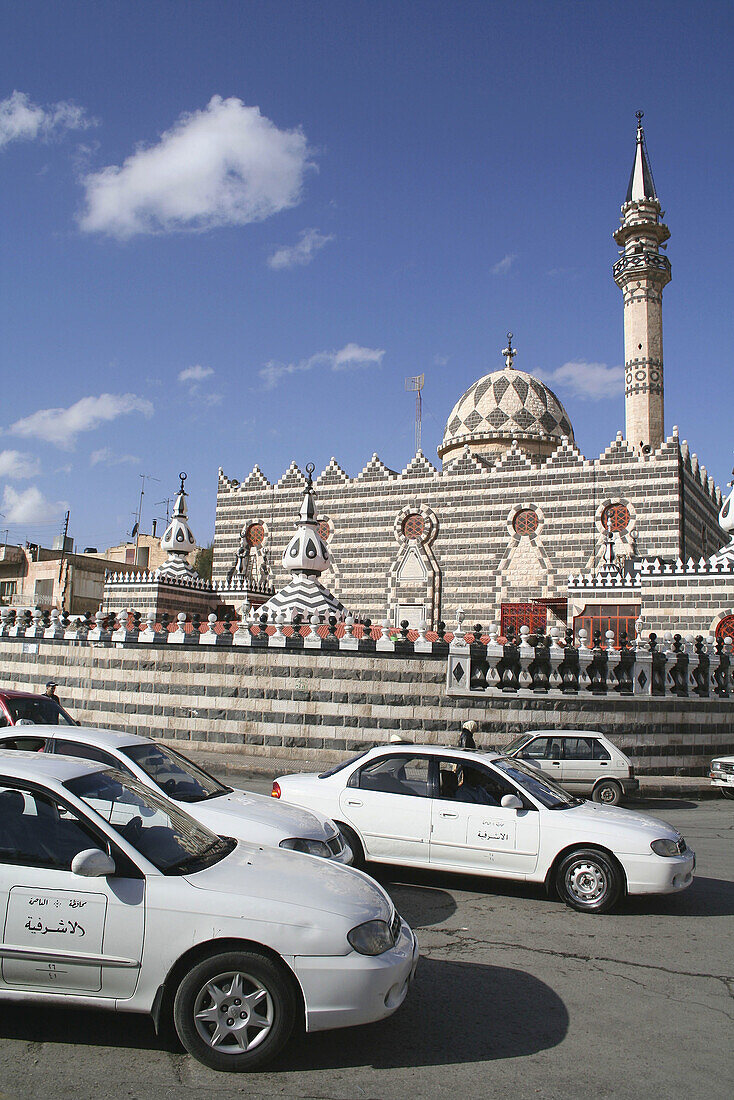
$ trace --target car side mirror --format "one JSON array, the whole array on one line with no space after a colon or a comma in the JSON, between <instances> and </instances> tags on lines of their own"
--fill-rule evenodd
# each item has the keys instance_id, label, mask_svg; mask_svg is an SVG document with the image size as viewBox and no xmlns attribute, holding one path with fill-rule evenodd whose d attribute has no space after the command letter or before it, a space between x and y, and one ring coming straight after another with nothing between
<instances>
[{"instance_id":1,"label":"car side mirror","mask_svg":"<svg viewBox=\"0 0 734 1100\"><path fill-rule=\"evenodd\" d=\"M89 849L77 853L72 860L71 867L72 873L82 877L103 877L114 874L116 868L114 859L105 852L99 849Z\"/></svg>"},{"instance_id":2,"label":"car side mirror","mask_svg":"<svg viewBox=\"0 0 734 1100\"><path fill-rule=\"evenodd\" d=\"M519 810L523 809L523 804L520 798L513 794L507 794L501 797L501 807L509 809L514 809Z\"/></svg>"}]
</instances>

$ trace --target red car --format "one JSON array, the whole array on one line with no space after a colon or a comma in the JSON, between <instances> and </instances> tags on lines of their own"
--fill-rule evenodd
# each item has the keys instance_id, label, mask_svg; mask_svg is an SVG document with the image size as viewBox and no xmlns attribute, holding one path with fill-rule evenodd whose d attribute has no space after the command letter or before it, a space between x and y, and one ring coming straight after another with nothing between
<instances>
[{"instance_id":1,"label":"red car","mask_svg":"<svg viewBox=\"0 0 734 1100\"><path fill-rule=\"evenodd\" d=\"M20 691L0 690L0 728L9 726L45 724L78 725L75 721L56 700L46 695Z\"/></svg>"}]
</instances>

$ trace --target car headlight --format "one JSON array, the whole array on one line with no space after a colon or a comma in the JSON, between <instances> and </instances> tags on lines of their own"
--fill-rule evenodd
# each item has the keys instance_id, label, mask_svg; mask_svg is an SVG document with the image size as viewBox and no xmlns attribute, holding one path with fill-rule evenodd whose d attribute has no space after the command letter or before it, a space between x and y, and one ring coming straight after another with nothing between
<instances>
[{"instance_id":1,"label":"car headlight","mask_svg":"<svg viewBox=\"0 0 734 1100\"><path fill-rule=\"evenodd\" d=\"M711 762L711 770L716 771L723 771L723 766L721 762L716 760Z\"/></svg>"},{"instance_id":2,"label":"car headlight","mask_svg":"<svg viewBox=\"0 0 734 1100\"><path fill-rule=\"evenodd\" d=\"M332 853L327 844L321 841L306 838L296 837L282 840L279 845L280 848L288 849L324 858L330 858Z\"/></svg>"},{"instance_id":3,"label":"car headlight","mask_svg":"<svg viewBox=\"0 0 734 1100\"><path fill-rule=\"evenodd\" d=\"M658 839L651 842L650 847L655 854L666 857L677 857L685 847L685 842L681 840L680 842L670 839Z\"/></svg>"},{"instance_id":4,"label":"car headlight","mask_svg":"<svg viewBox=\"0 0 734 1100\"><path fill-rule=\"evenodd\" d=\"M383 920L375 919L355 927L347 935L348 942L354 950L364 955L375 956L383 953L393 947L395 942L394 934L389 924Z\"/></svg>"}]
</instances>

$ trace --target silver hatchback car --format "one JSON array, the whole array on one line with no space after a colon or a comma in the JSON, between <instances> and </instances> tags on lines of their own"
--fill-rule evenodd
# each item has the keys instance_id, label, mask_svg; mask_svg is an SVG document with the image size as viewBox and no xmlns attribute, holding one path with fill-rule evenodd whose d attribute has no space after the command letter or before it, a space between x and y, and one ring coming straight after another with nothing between
<instances>
[{"instance_id":1,"label":"silver hatchback car","mask_svg":"<svg viewBox=\"0 0 734 1100\"><path fill-rule=\"evenodd\" d=\"M611 805L619 803L623 796L631 794L639 789L639 782L634 776L634 769L629 759L608 739L598 731L545 729L523 734L503 750L506 754L523 759L557 781L572 793L586 794L594 801Z\"/></svg>"}]
</instances>

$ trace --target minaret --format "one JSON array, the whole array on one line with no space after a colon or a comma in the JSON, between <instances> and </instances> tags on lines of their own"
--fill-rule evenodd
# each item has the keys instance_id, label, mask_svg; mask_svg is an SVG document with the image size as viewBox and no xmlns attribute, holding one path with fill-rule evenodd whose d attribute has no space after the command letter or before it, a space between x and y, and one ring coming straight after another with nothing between
<instances>
[{"instance_id":1,"label":"minaret","mask_svg":"<svg viewBox=\"0 0 734 1100\"><path fill-rule=\"evenodd\" d=\"M291 571L292 577L290 583L258 608L258 615L266 614L271 621L281 612L289 622L296 612L309 617L315 615L322 617L346 614L345 606L320 582L320 576L329 566L329 551L319 533L319 521L316 511L312 476L315 466L310 462L306 467L307 481L295 532L284 550L281 563L283 568Z\"/></svg>"},{"instance_id":2,"label":"minaret","mask_svg":"<svg viewBox=\"0 0 734 1100\"><path fill-rule=\"evenodd\" d=\"M638 111L637 139L634 163L625 201L621 208L620 228L613 234L622 254L613 269L614 280L623 292L624 308L626 437L628 442L648 453L664 440L664 398L662 320L662 291L671 278L670 262L660 251L671 234L661 220L664 214L657 196L648 158L642 122L643 112Z\"/></svg>"},{"instance_id":3,"label":"minaret","mask_svg":"<svg viewBox=\"0 0 734 1100\"><path fill-rule=\"evenodd\" d=\"M160 541L161 548L167 552L167 558L157 571L157 576L185 580L198 579L199 575L188 562L187 555L197 548L195 540L188 523L188 514L186 501L187 495L184 486L187 475L183 472L179 474L180 488L176 498L170 523Z\"/></svg>"}]
</instances>

